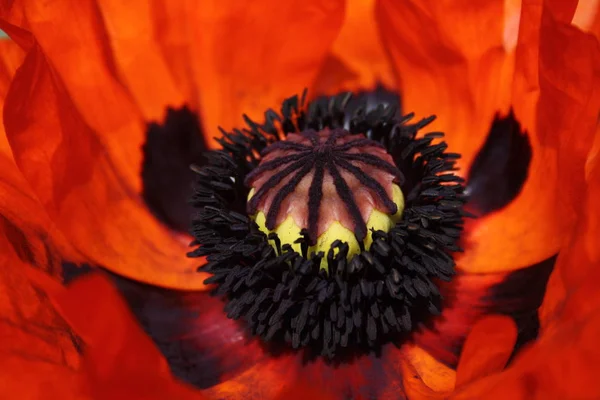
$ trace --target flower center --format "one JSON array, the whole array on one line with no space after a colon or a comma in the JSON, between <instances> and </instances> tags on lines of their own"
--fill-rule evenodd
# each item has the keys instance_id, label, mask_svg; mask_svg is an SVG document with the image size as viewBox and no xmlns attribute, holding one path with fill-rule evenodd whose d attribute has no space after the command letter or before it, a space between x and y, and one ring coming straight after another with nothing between
<instances>
[{"instance_id":1,"label":"flower center","mask_svg":"<svg viewBox=\"0 0 600 400\"><path fill-rule=\"evenodd\" d=\"M463 223L463 181L453 173L458 155L447 151L440 132L416 135L435 118L431 117L409 124L412 115L400 116L395 108L382 105L370 110L359 104L353 108L350 95L343 94L307 103L295 96L283 102L280 113L268 109L262 125L247 118L248 127L227 132L218 140L223 149L207 152L205 165L194 169L198 175L193 203L198 210L192 225L197 248L189 255L206 258L207 262L199 270L212 274L205 282L214 285L214 294L224 297L228 317L245 321L249 333L267 342L307 350L309 355L321 355L328 359L350 357L366 351L379 350L383 344L400 340L429 316L440 312L442 299L436 283L440 280L450 280L454 272L453 252L460 251L458 243Z\"/></svg>"},{"instance_id":2,"label":"flower center","mask_svg":"<svg viewBox=\"0 0 600 400\"><path fill-rule=\"evenodd\" d=\"M320 131L311 130L289 134L285 140L270 145L262 152L260 164L246 176L245 183L251 188L246 209L262 231L267 234L275 233L282 244L289 244L296 253L302 253L300 239L306 235L310 246L307 251L309 256L320 253L324 256L336 241L346 243L349 247L347 257L350 258L371 246L373 240L372 233L376 231L388 232L401 218L405 200L399 185L405 179L392 158L381 144L360 134L351 134L345 129L325 129ZM321 262L321 268L327 270L327 263ZM277 243L271 239L271 244L276 247Z\"/></svg>"}]
</instances>

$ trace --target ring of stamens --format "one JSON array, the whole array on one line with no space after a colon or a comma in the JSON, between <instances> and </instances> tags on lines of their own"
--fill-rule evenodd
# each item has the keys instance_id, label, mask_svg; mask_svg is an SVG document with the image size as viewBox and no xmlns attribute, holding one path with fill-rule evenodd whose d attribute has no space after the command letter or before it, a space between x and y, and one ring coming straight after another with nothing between
<instances>
[{"instance_id":1,"label":"ring of stamens","mask_svg":"<svg viewBox=\"0 0 600 400\"><path fill-rule=\"evenodd\" d=\"M458 155L446 152L446 144L439 141L443 134L433 133L417 138L417 132L434 119L429 118L411 125L407 123L411 116L399 117L394 108L381 107L369 112L359 109L351 113L347 112L348 94L317 100L305 106L303 100L293 97L284 102L281 112L267 111L265 124L258 124L246 118L249 128L227 132L218 140L223 149L208 152L206 165L197 169L198 179L193 204L200 210L192 223L196 248L189 256L207 258L207 263L198 269L213 275L205 282L215 285L214 294L225 297L227 316L244 321L250 334L258 336L266 343L286 344L293 348L305 348L328 359L357 352L376 350L386 342L397 340L430 315L440 313L441 299L436 280L449 280L454 273L453 251L461 251L457 244L463 225L463 181L452 172ZM305 148L285 143L287 137L304 132L344 129L351 135L361 134L385 149L404 178L399 184L405 196L405 207L401 218L387 232L379 230L372 231L372 245L349 258L349 245L337 239L324 251L309 253L308 249L315 241L314 227L319 218L314 212L298 240L296 250L273 232L264 234L246 210L254 211L254 204L247 203L250 190L244 183L259 175L261 160L273 149L294 147L301 154ZM277 211L272 211L270 227L277 226ZM318 198L317 185L310 185L311 198ZM359 238L367 234L362 224L355 232ZM323 260L329 265L326 271L320 267ZM317 184L321 174L319 166L317 170Z\"/></svg>"}]
</instances>

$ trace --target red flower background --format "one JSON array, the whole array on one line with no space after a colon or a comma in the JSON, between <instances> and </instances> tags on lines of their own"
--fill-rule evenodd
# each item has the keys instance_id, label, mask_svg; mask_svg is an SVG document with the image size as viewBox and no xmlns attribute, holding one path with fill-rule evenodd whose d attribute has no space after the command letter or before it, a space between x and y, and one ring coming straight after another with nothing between
<instances>
[{"instance_id":1,"label":"red flower background","mask_svg":"<svg viewBox=\"0 0 600 400\"><path fill-rule=\"evenodd\" d=\"M189 237L174 233L157 221L141 200L140 169L146 122L162 119L165 107L186 104L200 113L207 137L217 136L216 126L239 126L242 112L254 117L307 86L311 92L324 93L372 88L377 82L399 89L404 107L420 116L437 113L434 129L445 131L451 151L463 153L462 171L468 171L495 114L512 110L530 137L533 153L529 173L521 192L506 208L468 223L464 251L458 258L457 298L431 331L423 332L389 356L399 379L383 389L381 398L397 398L401 391L411 398L600 398L600 345L600 249L600 177L598 119L600 108L600 15L597 2L564 0L374 1L256 1L250 6L242 2L93 1L89 0L47 2L15 0L1 2L0 26L13 40L0 40L0 95L4 122L0 136L0 220L2 268L0 274L0 393L10 398L113 398L329 398L331 386L286 364L286 360L258 364L207 390L198 390L174 378L163 355L137 323L111 282L101 274L92 274L64 287L60 280L62 260L98 265L134 280L191 292L204 290L205 275L195 272L197 260L185 258ZM517 337L514 323L506 316L487 316L475 306L482 291L504 280L507 275L559 253L540 311L541 334L505 368ZM432 356L444 354L445 340L467 337L456 370Z\"/></svg>"}]
</instances>

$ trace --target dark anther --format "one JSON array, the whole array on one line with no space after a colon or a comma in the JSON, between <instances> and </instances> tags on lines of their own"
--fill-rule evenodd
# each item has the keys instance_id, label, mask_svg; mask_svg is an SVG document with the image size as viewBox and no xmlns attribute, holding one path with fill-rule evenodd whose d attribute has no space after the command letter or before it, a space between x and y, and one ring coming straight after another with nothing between
<instances>
[{"instance_id":1,"label":"dark anther","mask_svg":"<svg viewBox=\"0 0 600 400\"><path fill-rule=\"evenodd\" d=\"M148 207L161 221L172 229L184 232L188 232L190 228L190 219L194 209L188 202L193 193L192 185L196 174L190 170L190 164L201 162L201 155L206 149L197 115L186 107L178 109L167 109L165 120L161 123L152 122L148 125L146 133L146 142L143 147L144 156L141 173L143 185L142 195Z\"/></svg>"}]
</instances>

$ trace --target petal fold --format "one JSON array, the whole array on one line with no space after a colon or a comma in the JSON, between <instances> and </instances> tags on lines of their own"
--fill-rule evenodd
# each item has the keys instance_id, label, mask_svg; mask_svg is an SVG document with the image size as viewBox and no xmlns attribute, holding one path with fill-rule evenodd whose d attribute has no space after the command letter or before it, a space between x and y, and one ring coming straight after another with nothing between
<instances>
[{"instance_id":1,"label":"petal fold","mask_svg":"<svg viewBox=\"0 0 600 400\"><path fill-rule=\"evenodd\" d=\"M187 243L159 224L145 207L136 191L128 183L127 172L120 168L94 130L86 121L41 48L35 45L29 52L11 85L4 110L4 119L8 139L17 164L51 219L82 257L73 260L102 266L125 276L159 285L198 289L203 287L204 276L195 272L196 262L186 258ZM135 136L122 131L124 142Z\"/></svg>"},{"instance_id":2,"label":"petal fold","mask_svg":"<svg viewBox=\"0 0 600 400\"><path fill-rule=\"evenodd\" d=\"M503 22L504 0L473 0L424 2L415 0L403 1L381 0L377 3L376 14L382 39L398 75L404 111L416 113L418 118L436 114L439 118L429 127L445 132L450 151L462 153L461 166L465 172L483 141L496 111L508 112L510 89L506 83L512 75L513 55L505 50L503 44L504 27Z\"/></svg>"},{"instance_id":3,"label":"petal fold","mask_svg":"<svg viewBox=\"0 0 600 400\"><path fill-rule=\"evenodd\" d=\"M342 91L358 91L371 90L380 85L386 88L396 91L397 87L397 80L382 43L375 19L375 8L376 0L363 0L361 1L349 1L346 5L346 11L344 21L338 36L333 43L331 50L322 66L315 84L314 94L323 95L334 95Z\"/></svg>"},{"instance_id":4,"label":"petal fold","mask_svg":"<svg viewBox=\"0 0 600 400\"><path fill-rule=\"evenodd\" d=\"M301 93L303 89L311 86L340 29L344 16L344 1L295 0L284 2L273 0L260 0L253 2L250 8L243 2L213 0L203 2L198 18L192 27L191 35L197 40L192 51L193 57L192 64L198 87L202 89L200 96L202 118L209 136L218 136L217 126L229 129L241 125L243 113L260 121L265 110L280 104L282 100L292 95Z\"/></svg>"},{"instance_id":5,"label":"petal fold","mask_svg":"<svg viewBox=\"0 0 600 400\"><path fill-rule=\"evenodd\" d=\"M488 316L477 322L471 331L464 345L457 370L456 381L456 386L459 387L473 381L503 370L507 363L512 353L517 337L517 328L512 318L501 316Z\"/></svg>"},{"instance_id":6,"label":"petal fold","mask_svg":"<svg viewBox=\"0 0 600 400\"><path fill-rule=\"evenodd\" d=\"M177 381L172 377L167 362L151 340L143 331L134 319L126 305L108 279L100 274L92 274L80 278L62 290L49 290L49 294L62 315L82 338L86 345L81 377L88 385L93 399L130 399L134 398L155 399L175 398L200 400L204 398L201 393Z\"/></svg>"},{"instance_id":7,"label":"petal fold","mask_svg":"<svg viewBox=\"0 0 600 400\"><path fill-rule=\"evenodd\" d=\"M576 200L585 186L585 162L597 126L598 110L600 106L600 54L597 40L590 34L586 34L570 25L577 1L552 2L524 1L522 5L511 100L517 118L529 135L533 151L528 177L519 195L504 209L483 219L469 222L465 246L469 250L457 260L459 268L471 273L511 270L525 267L547 258L558 252L572 226L578 205Z\"/></svg>"}]
</instances>

